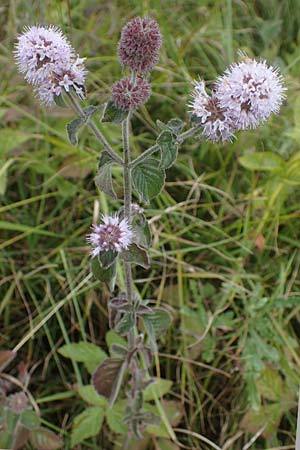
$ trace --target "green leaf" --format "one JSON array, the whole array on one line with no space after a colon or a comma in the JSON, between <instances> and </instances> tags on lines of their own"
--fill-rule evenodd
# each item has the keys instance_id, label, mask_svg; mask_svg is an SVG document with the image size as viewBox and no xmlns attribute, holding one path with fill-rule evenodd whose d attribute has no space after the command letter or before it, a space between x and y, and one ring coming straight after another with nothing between
<instances>
[{"instance_id":1,"label":"green leaf","mask_svg":"<svg viewBox=\"0 0 300 450\"><path fill-rule=\"evenodd\" d=\"M113 101L114 100L109 100L105 107L101 121L102 122L109 122L113 123L118 124L124 121L128 115L128 111L125 111L120 109L116 107Z\"/></svg>"},{"instance_id":2,"label":"green leaf","mask_svg":"<svg viewBox=\"0 0 300 450\"><path fill-rule=\"evenodd\" d=\"M133 185L140 197L140 199L146 203L149 203L150 199L154 198L159 194L163 187L165 179L165 173L163 169L158 166L158 161L154 158L147 158L141 163L134 167L132 171L132 175Z\"/></svg>"},{"instance_id":3,"label":"green leaf","mask_svg":"<svg viewBox=\"0 0 300 450\"><path fill-rule=\"evenodd\" d=\"M161 404L168 420L171 425L175 427L179 424L182 419L184 412L182 405L179 401L161 401ZM151 425L147 426L146 430L152 435L163 438L170 438L170 435L164 422L162 420L159 425ZM145 410L150 411L156 415L160 417L159 411L156 405L145 403Z\"/></svg>"},{"instance_id":4,"label":"green leaf","mask_svg":"<svg viewBox=\"0 0 300 450\"><path fill-rule=\"evenodd\" d=\"M255 434L259 430L264 426L265 426L262 436L267 437L271 437L278 430L278 426L283 412L279 403L274 403L270 404L267 404L260 407L259 411L249 410L244 416L241 422L240 427L248 432Z\"/></svg>"},{"instance_id":5,"label":"green leaf","mask_svg":"<svg viewBox=\"0 0 300 450\"><path fill-rule=\"evenodd\" d=\"M161 160L160 167L164 169L166 169L172 166L176 160L178 151L178 146L176 143L173 133L169 131L164 131L158 136L157 140L157 144L159 145L161 152Z\"/></svg>"},{"instance_id":6,"label":"green leaf","mask_svg":"<svg viewBox=\"0 0 300 450\"><path fill-rule=\"evenodd\" d=\"M181 119L177 118L173 118L168 121L167 126L176 136L180 133L183 128L185 124Z\"/></svg>"},{"instance_id":7,"label":"green leaf","mask_svg":"<svg viewBox=\"0 0 300 450\"><path fill-rule=\"evenodd\" d=\"M81 127L83 126L84 122L81 118L77 118L67 124L66 129L67 129L67 133L70 143L74 146L76 146L78 143L78 134Z\"/></svg>"},{"instance_id":8,"label":"green leaf","mask_svg":"<svg viewBox=\"0 0 300 450\"><path fill-rule=\"evenodd\" d=\"M114 198L117 198L116 194L113 187L111 170L112 170L113 159L110 156L107 151L103 151L100 158L98 171L96 176L94 180L97 187L106 194Z\"/></svg>"},{"instance_id":9,"label":"green leaf","mask_svg":"<svg viewBox=\"0 0 300 450\"><path fill-rule=\"evenodd\" d=\"M100 406L104 408L107 406L107 399L104 397L99 395L97 391L95 389L93 385L88 385L84 386L80 386L78 389L78 392L81 398L86 402L94 406Z\"/></svg>"},{"instance_id":10,"label":"green leaf","mask_svg":"<svg viewBox=\"0 0 300 450\"><path fill-rule=\"evenodd\" d=\"M135 242L138 246L146 248L150 248L152 240L151 231L148 222L145 218L141 218L139 217L135 219L134 219L132 223L132 228L134 232L134 236Z\"/></svg>"},{"instance_id":11,"label":"green leaf","mask_svg":"<svg viewBox=\"0 0 300 450\"><path fill-rule=\"evenodd\" d=\"M115 331L121 335L126 335L134 326L135 322L132 313L125 313L121 319L117 324L115 328Z\"/></svg>"},{"instance_id":12,"label":"green leaf","mask_svg":"<svg viewBox=\"0 0 300 450\"><path fill-rule=\"evenodd\" d=\"M107 269L103 268L100 263L98 257L94 257L91 262L92 270L94 277L99 280L108 284L111 293L114 289L116 277L116 262L113 264Z\"/></svg>"},{"instance_id":13,"label":"green leaf","mask_svg":"<svg viewBox=\"0 0 300 450\"><path fill-rule=\"evenodd\" d=\"M126 424L124 424L124 420L125 412L127 402L126 400L123 400L116 402L112 407L107 410L106 415L106 419L109 426L112 431L119 434L127 434L128 430L128 428Z\"/></svg>"},{"instance_id":14,"label":"green leaf","mask_svg":"<svg viewBox=\"0 0 300 450\"><path fill-rule=\"evenodd\" d=\"M83 411L82 413L75 417L72 428L71 437L71 448L88 438L95 436L100 432L102 425L104 417L104 410L102 407L98 407L90 407Z\"/></svg>"},{"instance_id":15,"label":"green leaf","mask_svg":"<svg viewBox=\"0 0 300 450\"><path fill-rule=\"evenodd\" d=\"M277 370L273 369L270 365L266 365L262 373L258 379L256 383L257 390L261 396L265 397L269 400L279 402L282 396L283 390L283 381Z\"/></svg>"},{"instance_id":16,"label":"green leaf","mask_svg":"<svg viewBox=\"0 0 300 450\"><path fill-rule=\"evenodd\" d=\"M159 438L156 442L159 449L160 450L180 450L180 447L168 439Z\"/></svg>"},{"instance_id":17,"label":"green leaf","mask_svg":"<svg viewBox=\"0 0 300 450\"><path fill-rule=\"evenodd\" d=\"M38 449L39 450L55 450L63 447L64 444L61 438L51 431L45 428L41 427L36 430L31 431L30 436L30 441L34 448Z\"/></svg>"},{"instance_id":18,"label":"green leaf","mask_svg":"<svg viewBox=\"0 0 300 450\"><path fill-rule=\"evenodd\" d=\"M69 358L78 362L84 362L89 372L93 371L97 365L107 358L106 353L94 344L87 342L82 341L78 343L73 343L65 345L58 350L64 357Z\"/></svg>"},{"instance_id":19,"label":"green leaf","mask_svg":"<svg viewBox=\"0 0 300 450\"><path fill-rule=\"evenodd\" d=\"M149 268L149 259L148 254L146 250L139 247L139 246L135 244L131 244L127 250L123 250L121 254L125 261L133 263L141 266L145 268Z\"/></svg>"},{"instance_id":20,"label":"green leaf","mask_svg":"<svg viewBox=\"0 0 300 450\"><path fill-rule=\"evenodd\" d=\"M116 259L118 255L118 253L119 252L110 250L108 251L103 251L99 253L98 258L100 262L102 267L105 269L107 269L112 266Z\"/></svg>"},{"instance_id":21,"label":"green leaf","mask_svg":"<svg viewBox=\"0 0 300 450\"><path fill-rule=\"evenodd\" d=\"M164 379L158 378L153 378L154 382L147 386L144 392L144 400L146 401L155 400L155 398L160 398L162 397L170 391L172 385L172 381Z\"/></svg>"},{"instance_id":22,"label":"green leaf","mask_svg":"<svg viewBox=\"0 0 300 450\"><path fill-rule=\"evenodd\" d=\"M156 342L158 338L170 325L172 321L171 314L170 316L169 312L162 308L154 308L152 314L146 315L141 316L143 320L146 330L148 334L150 346L152 351L157 351Z\"/></svg>"},{"instance_id":23,"label":"green leaf","mask_svg":"<svg viewBox=\"0 0 300 450\"><path fill-rule=\"evenodd\" d=\"M275 153L267 151L268 152L257 152L246 155L239 158L239 161L242 166L250 170L274 171L279 171L285 168L285 162L283 158L279 155Z\"/></svg>"},{"instance_id":24,"label":"green leaf","mask_svg":"<svg viewBox=\"0 0 300 450\"><path fill-rule=\"evenodd\" d=\"M40 425L40 418L35 411L31 410L27 410L22 413L20 417L20 420L24 427L30 430L32 430L38 428Z\"/></svg>"},{"instance_id":25,"label":"green leaf","mask_svg":"<svg viewBox=\"0 0 300 450\"><path fill-rule=\"evenodd\" d=\"M127 342L124 338L120 336L113 330L109 330L106 334L105 338L108 348L110 349L112 345L117 344L119 344L125 347L127 347Z\"/></svg>"},{"instance_id":26,"label":"green leaf","mask_svg":"<svg viewBox=\"0 0 300 450\"><path fill-rule=\"evenodd\" d=\"M0 155L1 157L6 156L9 152L15 148L16 148L28 140L33 138L34 136L15 129L7 128L1 128L0 131L0 140L1 144L0 151Z\"/></svg>"},{"instance_id":27,"label":"green leaf","mask_svg":"<svg viewBox=\"0 0 300 450\"><path fill-rule=\"evenodd\" d=\"M83 107L83 112L85 116L85 120L84 118L85 123L88 123L91 118L99 109L98 107L91 105L84 108Z\"/></svg>"}]
</instances>

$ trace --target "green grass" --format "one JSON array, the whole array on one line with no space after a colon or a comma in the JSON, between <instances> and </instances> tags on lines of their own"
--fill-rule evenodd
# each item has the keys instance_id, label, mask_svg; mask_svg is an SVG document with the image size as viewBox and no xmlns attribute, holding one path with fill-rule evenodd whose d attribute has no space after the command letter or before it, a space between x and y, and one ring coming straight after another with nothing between
<instances>
[{"instance_id":1,"label":"green grass","mask_svg":"<svg viewBox=\"0 0 300 450\"><path fill-rule=\"evenodd\" d=\"M297 165L293 180L283 180L268 172L246 170L239 162L240 157L255 151L271 151L279 154L287 161L299 152L300 98L300 4L298 0L247 1L165 0L102 2L96 0L36 2L31 4L22 0L7 0L1 5L0 26L0 162L0 186L5 193L0 197L0 292L0 349L18 349L17 362L12 362L7 370L15 378L18 374L17 363L24 363L30 374L29 389L36 401L46 425L64 436L66 449L71 448L69 437L73 419L86 405L74 390L79 383L89 384L89 374L81 363L72 363L56 351L66 343L87 340L107 349L105 338L108 327L106 306L110 293L91 276L85 237L92 221L95 202L100 201L101 211L116 209L117 203L99 195L92 181L101 148L87 129L81 135L79 147L72 147L66 139L65 125L74 115L67 109L43 110L17 71L12 56L14 37L26 24L52 23L61 27L70 37L79 54L87 57L89 103L102 104L108 99L111 85L122 73L116 57L116 48L121 27L135 15L151 14L159 23L165 39L159 65L153 73L153 97L134 117L132 144L135 156L151 145L157 133L156 118L164 121L176 116L188 121L186 108L192 79L200 77L210 83L236 58L239 49L279 65L286 79L289 94L280 115L254 131L243 132L233 144L217 145L190 138L181 148L178 161L168 173L166 188L147 210L154 238L151 270L136 270L136 286L143 297L168 306L174 317L172 328L160 339L160 376L174 381L167 398L180 404L180 417L174 424L178 440L186 449L259 450L292 449L295 442L297 392L300 374L300 299L299 182ZM120 449L121 438L113 435L106 424L98 438L87 440L79 449ZM121 150L120 131L115 125L98 125L117 151ZM133 450L163 448L161 441L153 437L143 446L132 446ZM115 171L116 180L121 181L121 173ZM164 448L176 450L181 447L174 445ZM8 183L4 186L4 168ZM258 232L261 242L255 242Z\"/></svg>"}]
</instances>

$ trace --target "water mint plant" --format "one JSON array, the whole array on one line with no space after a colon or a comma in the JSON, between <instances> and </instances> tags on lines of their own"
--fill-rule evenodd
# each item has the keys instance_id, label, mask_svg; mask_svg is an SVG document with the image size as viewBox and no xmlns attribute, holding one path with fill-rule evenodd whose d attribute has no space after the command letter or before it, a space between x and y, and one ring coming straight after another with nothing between
<instances>
[{"instance_id":1,"label":"water mint plant","mask_svg":"<svg viewBox=\"0 0 300 450\"><path fill-rule=\"evenodd\" d=\"M106 355L97 367L93 367L90 386L83 396L90 393L110 411L120 397L127 402L123 412L123 421L126 427L122 450L128 449L132 438L142 439L148 426L157 422L156 414L146 408L145 393L155 380L151 372L154 358L158 369L158 340L173 320L168 309L162 306L157 307L152 299L143 299L134 283L136 265L146 269L150 267L151 231L145 209L163 189L167 170L176 162L178 151L187 138L203 136L214 142L232 140L238 131L256 127L272 114L278 112L284 98L284 88L278 70L246 57L239 63L231 67L215 81L209 94L202 80L191 83L191 97L187 106L189 117L188 126L180 118L172 117L165 123L157 121L158 132L152 145L137 157L133 158L130 136L132 132L131 121L137 109L149 100L151 93L150 73L158 62L162 36L157 22L149 17L144 18L136 17L122 29L117 51L120 64L126 76L115 82L105 105L82 106L81 101L85 100L85 83L87 75L83 58L79 57L60 30L54 27L31 27L18 37L15 53L19 70L34 89L42 103L52 106L61 100L73 109L77 117L67 125L67 134L72 145L77 145L79 134L86 125L92 130L102 147L95 182L98 189L118 203L118 208L108 214L102 214L86 237L91 255L91 266L94 276L109 287L111 296L107 306L110 326L120 337L120 341L110 347L110 356ZM121 128L123 153L119 154L104 136L96 124L99 119L104 123L109 122ZM88 432L80 433L83 416L75 418L73 431L72 446L99 432L103 419L100 403L96 403L95 409L88 414L97 414L99 426ZM153 389L151 397L171 439L175 441L176 436L160 402L160 395ZM123 195L118 197L115 189L112 169L116 166L122 171L123 185ZM124 289L118 290L117 275L119 267L123 266ZM76 359L67 344L61 352L67 356Z\"/></svg>"}]
</instances>

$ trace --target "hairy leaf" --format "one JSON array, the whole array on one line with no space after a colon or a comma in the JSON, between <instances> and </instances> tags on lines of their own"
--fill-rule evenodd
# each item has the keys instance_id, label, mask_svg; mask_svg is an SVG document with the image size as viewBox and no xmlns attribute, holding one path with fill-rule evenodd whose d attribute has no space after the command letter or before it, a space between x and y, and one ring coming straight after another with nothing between
<instances>
[{"instance_id":1,"label":"hairy leaf","mask_svg":"<svg viewBox=\"0 0 300 450\"><path fill-rule=\"evenodd\" d=\"M124 371L126 367L123 359L117 358L108 358L99 365L96 370L92 376L92 383L98 393L99 394L111 400L113 398L116 396L116 390L119 390L120 386L120 377L123 378Z\"/></svg>"},{"instance_id":2,"label":"hairy leaf","mask_svg":"<svg viewBox=\"0 0 300 450\"><path fill-rule=\"evenodd\" d=\"M104 122L109 122L113 123L118 124L124 121L128 115L128 111L120 110L122 109L117 108L113 100L109 100L105 107L101 121Z\"/></svg>"},{"instance_id":3,"label":"hairy leaf","mask_svg":"<svg viewBox=\"0 0 300 450\"><path fill-rule=\"evenodd\" d=\"M127 262L130 262L141 266L145 268L149 268L149 259L147 251L144 249L135 244L131 244L127 250L122 251L122 255Z\"/></svg>"},{"instance_id":4,"label":"hairy leaf","mask_svg":"<svg viewBox=\"0 0 300 450\"><path fill-rule=\"evenodd\" d=\"M121 335L126 335L134 326L135 322L132 313L125 313L121 319L117 324L115 327L115 331Z\"/></svg>"},{"instance_id":5,"label":"hairy leaf","mask_svg":"<svg viewBox=\"0 0 300 450\"><path fill-rule=\"evenodd\" d=\"M74 119L74 120L67 124L66 129L67 129L67 133L70 143L74 146L76 146L78 143L78 134L80 129L83 125L84 123L83 119L79 118Z\"/></svg>"},{"instance_id":6,"label":"hairy leaf","mask_svg":"<svg viewBox=\"0 0 300 450\"><path fill-rule=\"evenodd\" d=\"M134 167L132 171L132 175L133 185L140 197L140 199L146 203L149 203L150 199L154 198L159 194L163 187L165 179L165 173L163 169L158 166L158 161L154 158L147 158L141 163Z\"/></svg>"},{"instance_id":7,"label":"hairy leaf","mask_svg":"<svg viewBox=\"0 0 300 450\"><path fill-rule=\"evenodd\" d=\"M161 152L161 160L160 167L164 169L166 169L172 166L176 160L177 156L178 149L178 145L176 143L173 133L170 131L164 131L158 136L157 140L157 144L159 145Z\"/></svg>"},{"instance_id":8,"label":"hairy leaf","mask_svg":"<svg viewBox=\"0 0 300 450\"><path fill-rule=\"evenodd\" d=\"M116 262L113 264L107 269L103 268L97 257L96 257L94 258L93 258L91 263L92 269L93 274L95 278L103 282L107 283L111 293L114 289L116 277Z\"/></svg>"}]
</instances>

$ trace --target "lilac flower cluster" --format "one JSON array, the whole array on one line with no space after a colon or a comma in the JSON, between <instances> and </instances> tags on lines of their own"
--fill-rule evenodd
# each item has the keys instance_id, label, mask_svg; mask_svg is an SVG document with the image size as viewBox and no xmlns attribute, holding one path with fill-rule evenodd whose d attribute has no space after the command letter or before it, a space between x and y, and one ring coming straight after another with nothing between
<instances>
[{"instance_id":1,"label":"lilac flower cluster","mask_svg":"<svg viewBox=\"0 0 300 450\"><path fill-rule=\"evenodd\" d=\"M115 83L112 89L112 98L116 106L121 109L126 110L135 109L146 102L150 96L150 85L144 75L157 64L159 57L159 52L162 42L162 37L157 22L149 17L144 18L136 17L124 26L121 33L121 37L118 46L118 54L120 63L125 67L131 69L133 77L129 78L125 78Z\"/></svg>"},{"instance_id":2,"label":"lilac flower cluster","mask_svg":"<svg viewBox=\"0 0 300 450\"><path fill-rule=\"evenodd\" d=\"M132 242L133 238L133 233L127 219L120 219L118 215L111 216L103 215L102 218L102 224L98 225L93 225L92 228L93 229L92 233L87 236L87 240L91 245L93 249L92 254L93 257L97 256L102 251L111 251L109 250L120 252L125 249L127 249Z\"/></svg>"},{"instance_id":3,"label":"lilac flower cluster","mask_svg":"<svg viewBox=\"0 0 300 450\"><path fill-rule=\"evenodd\" d=\"M84 84L86 76L86 71L83 63L84 59L78 57L67 39L58 28L51 26L45 27L37 26L33 26L26 29L18 38L15 48L15 56L19 70L24 76L27 81L35 87L35 91L42 102L48 105L54 104L55 96L60 96L64 88L68 93L72 87L79 97L84 98Z\"/></svg>"},{"instance_id":4,"label":"lilac flower cluster","mask_svg":"<svg viewBox=\"0 0 300 450\"><path fill-rule=\"evenodd\" d=\"M206 93L204 83L195 81L192 95L193 99L190 105L192 112L203 126L203 135L213 141L225 141L233 137L235 131L255 128L261 123L268 119L272 113L278 113L281 105L285 96L285 88L283 87L282 78L276 69L267 65L265 61L256 61L245 57L242 62L233 65L225 71L224 75L217 79L211 96Z\"/></svg>"}]
</instances>

